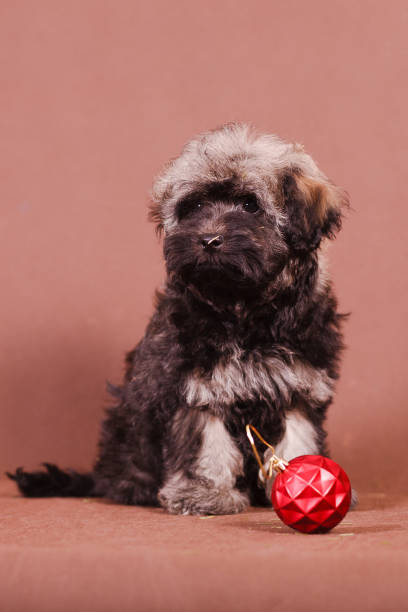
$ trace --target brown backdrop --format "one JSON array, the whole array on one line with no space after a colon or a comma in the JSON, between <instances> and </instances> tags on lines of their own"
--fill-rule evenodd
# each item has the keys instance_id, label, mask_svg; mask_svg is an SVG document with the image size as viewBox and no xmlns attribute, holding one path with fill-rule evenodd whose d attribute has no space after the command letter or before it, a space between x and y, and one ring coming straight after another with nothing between
<instances>
[{"instance_id":1,"label":"brown backdrop","mask_svg":"<svg viewBox=\"0 0 408 612\"><path fill-rule=\"evenodd\" d=\"M325 172L351 193L353 209L330 255L342 311L352 311L346 331L347 347L336 401L328 418L332 455L347 469L360 489L400 488L406 484L406 447L408 416L406 409L407 308L406 175L407 130L406 41L408 10L405 1L262 1L153 2L124 0L2 1L0 9L1 73L1 219L1 377L0 468L34 467L43 459L75 467L88 467L93 460L102 410L106 404L105 381L121 379L123 354L139 340L151 312L153 290L163 279L161 247L146 219L147 197L154 173L195 133L231 120L250 121L260 128L303 143Z\"/></svg>"}]
</instances>

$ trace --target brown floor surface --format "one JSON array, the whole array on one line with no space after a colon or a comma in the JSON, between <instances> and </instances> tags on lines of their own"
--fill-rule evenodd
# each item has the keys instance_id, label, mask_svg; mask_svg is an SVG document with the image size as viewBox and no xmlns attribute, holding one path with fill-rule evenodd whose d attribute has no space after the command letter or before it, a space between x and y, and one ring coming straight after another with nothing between
<instances>
[{"instance_id":1,"label":"brown floor surface","mask_svg":"<svg viewBox=\"0 0 408 612\"><path fill-rule=\"evenodd\" d=\"M254 509L239 515L208 517L170 516L160 509L118 506L101 500L79 499L48 499L28 500L17 496L13 484L2 480L0 486L0 612L21 612L164 611L169 612L274 610L295 612L348 610L394 612L408 610L408 495L362 494L357 509L347 515L343 522L330 533L323 535L303 535L285 527L271 510Z\"/></svg>"}]
</instances>

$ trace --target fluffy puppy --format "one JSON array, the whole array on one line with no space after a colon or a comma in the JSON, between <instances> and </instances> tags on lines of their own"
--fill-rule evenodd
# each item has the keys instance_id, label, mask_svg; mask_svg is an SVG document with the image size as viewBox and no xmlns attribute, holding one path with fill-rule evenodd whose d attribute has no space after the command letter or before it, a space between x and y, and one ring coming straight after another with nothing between
<instances>
[{"instance_id":1,"label":"fluffy puppy","mask_svg":"<svg viewBox=\"0 0 408 612\"><path fill-rule=\"evenodd\" d=\"M27 473L20 468L12 476L25 496L103 496L124 504L161 505L173 514L220 514L240 512L250 504L269 504L268 499L258 481L258 470L245 435L245 423L253 423L276 448L276 453L288 460L300 454L326 454L324 423L327 409L332 400L342 345L341 320L322 255L324 241L334 237L341 225L342 212L348 204L346 194L330 182L300 145L287 143L273 135L260 135L244 124L230 124L189 141L178 158L170 162L155 182L150 216L164 236L164 253L168 275L164 291L157 294L155 311L142 340L126 357L126 372L123 386L110 388L116 399L103 424L98 457L92 473L81 474L46 464L47 471Z\"/></svg>"}]
</instances>

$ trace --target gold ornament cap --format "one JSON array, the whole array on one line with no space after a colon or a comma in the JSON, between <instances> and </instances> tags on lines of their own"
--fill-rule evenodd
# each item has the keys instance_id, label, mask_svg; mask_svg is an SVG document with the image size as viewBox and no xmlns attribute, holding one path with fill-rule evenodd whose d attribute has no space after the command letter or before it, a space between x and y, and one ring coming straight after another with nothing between
<instances>
[{"instance_id":1,"label":"gold ornament cap","mask_svg":"<svg viewBox=\"0 0 408 612\"><path fill-rule=\"evenodd\" d=\"M259 465L264 482L272 478L274 471L279 473L285 470L289 463L282 458L276 456L274 447L265 440L260 434L255 427L250 424L246 424L246 433L252 448L255 457ZM262 461L256 447L252 432L257 436L260 441L272 451L272 454L265 465Z\"/></svg>"}]
</instances>

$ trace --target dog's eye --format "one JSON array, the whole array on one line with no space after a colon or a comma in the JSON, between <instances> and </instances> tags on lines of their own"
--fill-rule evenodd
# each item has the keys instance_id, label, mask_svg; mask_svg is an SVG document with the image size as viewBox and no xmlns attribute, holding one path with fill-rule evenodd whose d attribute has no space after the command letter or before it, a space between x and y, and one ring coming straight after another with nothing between
<instances>
[{"instance_id":1,"label":"dog's eye","mask_svg":"<svg viewBox=\"0 0 408 612\"><path fill-rule=\"evenodd\" d=\"M180 202L177 207L177 214L180 221L185 218L188 217L196 212L201 210L204 206L204 203L202 201L194 199L187 198Z\"/></svg>"},{"instance_id":2,"label":"dog's eye","mask_svg":"<svg viewBox=\"0 0 408 612\"><path fill-rule=\"evenodd\" d=\"M254 197L248 197L243 200L242 205L243 208L246 212L253 213L257 212L259 209L256 198Z\"/></svg>"}]
</instances>

